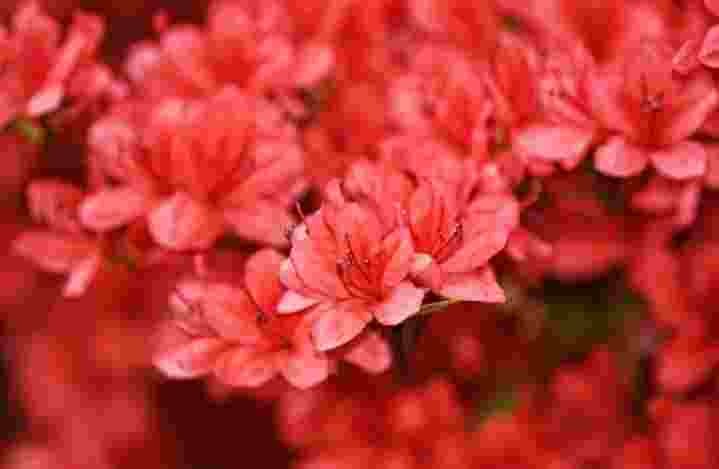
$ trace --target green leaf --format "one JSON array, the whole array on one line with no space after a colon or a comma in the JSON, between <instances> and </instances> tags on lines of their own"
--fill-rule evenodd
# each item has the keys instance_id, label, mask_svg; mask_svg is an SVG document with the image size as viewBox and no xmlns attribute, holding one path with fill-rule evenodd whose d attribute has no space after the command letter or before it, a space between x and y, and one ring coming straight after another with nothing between
<instances>
[{"instance_id":1,"label":"green leaf","mask_svg":"<svg viewBox=\"0 0 719 469\"><path fill-rule=\"evenodd\" d=\"M418 313L420 315L428 315L445 309L451 305L461 302L461 300L451 299L448 299L422 305Z\"/></svg>"},{"instance_id":2,"label":"green leaf","mask_svg":"<svg viewBox=\"0 0 719 469\"><path fill-rule=\"evenodd\" d=\"M43 126L32 120L28 119L17 119L12 125L14 130L33 144L38 145L42 145L46 141L47 135L47 131Z\"/></svg>"}]
</instances>

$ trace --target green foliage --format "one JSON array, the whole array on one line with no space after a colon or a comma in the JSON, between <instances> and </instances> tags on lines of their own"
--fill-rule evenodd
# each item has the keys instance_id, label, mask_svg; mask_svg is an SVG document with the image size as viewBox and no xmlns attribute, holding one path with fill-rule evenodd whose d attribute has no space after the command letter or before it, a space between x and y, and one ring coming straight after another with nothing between
<instances>
[{"instance_id":1,"label":"green foliage","mask_svg":"<svg viewBox=\"0 0 719 469\"><path fill-rule=\"evenodd\" d=\"M13 130L33 144L38 145L43 145L48 137L48 133L44 126L37 122L29 119L16 119L11 126Z\"/></svg>"}]
</instances>

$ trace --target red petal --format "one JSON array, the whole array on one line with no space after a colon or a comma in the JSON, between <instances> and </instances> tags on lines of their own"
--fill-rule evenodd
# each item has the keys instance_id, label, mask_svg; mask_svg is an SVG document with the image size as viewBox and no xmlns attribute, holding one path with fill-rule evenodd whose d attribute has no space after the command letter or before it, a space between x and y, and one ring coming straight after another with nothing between
<instances>
[{"instance_id":1,"label":"red petal","mask_svg":"<svg viewBox=\"0 0 719 469\"><path fill-rule=\"evenodd\" d=\"M172 378L183 379L198 377L206 374L212 369L217 358L225 346L222 342L216 339L208 338L193 339L184 333L172 323L164 325L157 338L159 344L158 349L153 358L154 365L166 375Z\"/></svg>"},{"instance_id":2,"label":"red petal","mask_svg":"<svg viewBox=\"0 0 719 469\"><path fill-rule=\"evenodd\" d=\"M633 145L629 143L621 137L615 136L610 138L606 144L598 148L595 154L595 168L600 172L608 176L621 177L630 177L639 174L646 168L648 161L648 156L644 149Z\"/></svg>"},{"instance_id":3,"label":"red petal","mask_svg":"<svg viewBox=\"0 0 719 469\"><path fill-rule=\"evenodd\" d=\"M219 380L230 386L245 387L258 387L264 384L274 377L277 373L277 369L271 355L258 353L250 347L236 347L225 352L217 362L215 369L215 373Z\"/></svg>"},{"instance_id":4,"label":"red petal","mask_svg":"<svg viewBox=\"0 0 719 469\"><path fill-rule=\"evenodd\" d=\"M319 315L312 326L312 340L317 351L326 351L336 348L349 342L359 335L372 318L370 313L358 302L346 301L341 303L320 305L312 313Z\"/></svg>"},{"instance_id":5,"label":"red petal","mask_svg":"<svg viewBox=\"0 0 719 469\"><path fill-rule=\"evenodd\" d=\"M280 281L280 268L283 258L280 254L271 249L264 249L252 255L247 261L245 265L245 284L250 294L265 313L270 314L274 312L283 294L284 289Z\"/></svg>"},{"instance_id":6,"label":"red petal","mask_svg":"<svg viewBox=\"0 0 719 469\"><path fill-rule=\"evenodd\" d=\"M47 231L29 231L23 233L13 241L12 248L13 252L28 259L44 270L56 273L66 273L93 253L96 247L93 243L81 237L68 235L63 235Z\"/></svg>"},{"instance_id":7,"label":"red petal","mask_svg":"<svg viewBox=\"0 0 719 469\"><path fill-rule=\"evenodd\" d=\"M115 229L128 224L138 217L143 215L150 208L150 200L147 195L128 185L111 189L104 189L86 198L80 206L79 215L82 224L95 231L106 231Z\"/></svg>"},{"instance_id":8,"label":"red petal","mask_svg":"<svg viewBox=\"0 0 719 469\"><path fill-rule=\"evenodd\" d=\"M280 314L285 314L298 312L306 309L319 303L319 299L304 296L297 292L291 290L284 293L277 306L277 312Z\"/></svg>"},{"instance_id":9,"label":"red petal","mask_svg":"<svg viewBox=\"0 0 719 469\"><path fill-rule=\"evenodd\" d=\"M361 368L369 373L376 374L382 373L388 370L392 363L392 354L389 345L377 334L373 332L366 332L359 337L349 348L342 359Z\"/></svg>"},{"instance_id":10,"label":"red petal","mask_svg":"<svg viewBox=\"0 0 719 469\"><path fill-rule=\"evenodd\" d=\"M707 33L701 46L698 57L702 64L712 68L719 68L719 26L713 26Z\"/></svg>"},{"instance_id":11,"label":"red petal","mask_svg":"<svg viewBox=\"0 0 719 469\"><path fill-rule=\"evenodd\" d=\"M375 307L374 315L378 322L384 325L393 326L399 324L419 311L425 294L427 290L414 286L411 282L405 281L397 285L386 300Z\"/></svg>"},{"instance_id":12,"label":"red petal","mask_svg":"<svg viewBox=\"0 0 719 469\"><path fill-rule=\"evenodd\" d=\"M502 289L497 282L494 273L490 267L487 267L478 272L448 275L439 293L446 298L468 301L477 301L487 303L502 303L506 301L505 295Z\"/></svg>"},{"instance_id":13,"label":"red petal","mask_svg":"<svg viewBox=\"0 0 719 469\"><path fill-rule=\"evenodd\" d=\"M328 359L323 353L291 353L287 357L280 371L287 381L294 386L301 389L309 388L322 382L328 377L330 370L330 364Z\"/></svg>"},{"instance_id":14,"label":"red petal","mask_svg":"<svg viewBox=\"0 0 719 469\"><path fill-rule=\"evenodd\" d=\"M703 146L697 143L685 141L676 144L670 147L663 148L651 154L651 159L654 166L661 174L669 178L680 180L703 176L706 170L707 162L707 156Z\"/></svg>"},{"instance_id":15,"label":"red petal","mask_svg":"<svg viewBox=\"0 0 719 469\"><path fill-rule=\"evenodd\" d=\"M226 208L223 212L225 219L237 235L245 239L282 247L288 245L287 230L295 225L295 220L284 207L265 201L259 200L246 207L238 207Z\"/></svg>"},{"instance_id":16,"label":"red petal","mask_svg":"<svg viewBox=\"0 0 719 469\"><path fill-rule=\"evenodd\" d=\"M195 200L186 193L178 192L160 204L148 216L148 227L150 232L157 243L166 248L179 250L192 249L204 249L210 246L223 231L224 225L218 216L213 212L211 208Z\"/></svg>"},{"instance_id":17,"label":"red petal","mask_svg":"<svg viewBox=\"0 0 719 469\"><path fill-rule=\"evenodd\" d=\"M572 127L549 124L534 124L523 129L515 135L513 142L513 148L520 156L530 159L538 159L552 161L558 161L567 159L572 160L578 159L588 151L593 139L593 131L576 127Z\"/></svg>"}]
</instances>

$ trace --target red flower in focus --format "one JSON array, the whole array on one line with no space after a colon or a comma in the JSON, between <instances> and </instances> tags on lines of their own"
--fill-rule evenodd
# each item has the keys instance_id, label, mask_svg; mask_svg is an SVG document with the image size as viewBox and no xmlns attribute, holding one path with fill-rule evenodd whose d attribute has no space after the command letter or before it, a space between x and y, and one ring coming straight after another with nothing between
<instances>
[{"instance_id":1,"label":"red flower in focus","mask_svg":"<svg viewBox=\"0 0 719 469\"><path fill-rule=\"evenodd\" d=\"M282 256L271 250L263 250L253 255L245 265L245 289L230 285L199 280L182 282L171 298L171 309L176 317L162 326L154 361L157 367L172 378L192 378L212 373L221 382L230 386L254 387L263 385L279 373L295 387L306 388L325 380L332 370L332 361L326 354L316 351L310 339L310 322L307 316L277 316L276 307L284 291L278 279ZM390 364L389 348L375 334L367 333L346 351L345 359L372 372L383 372Z\"/></svg>"},{"instance_id":2,"label":"red flower in focus","mask_svg":"<svg viewBox=\"0 0 719 469\"><path fill-rule=\"evenodd\" d=\"M719 103L719 94L708 72L700 70L685 76L675 73L672 66L672 49L662 42L642 42L637 49L605 67L593 88L593 106L604 125L615 133L595 154L595 165L599 171L610 176L627 177L640 173L650 161L659 173L669 178L681 180L703 176L706 170L707 154L702 145L689 139L704 123L707 118Z\"/></svg>"},{"instance_id":3,"label":"red flower in focus","mask_svg":"<svg viewBox=\"0 0 719 469\"><path fill-rule=\"evenodd\" d=\"M331 199L293 231L290 258L282 265L282 281L289 288L278 308L281 313L294 313L310 308L305 314L312 323L312 337L317 350L329 350L347 343L357 336L375 318L383 325L397 325L418 312L426 290L415 286L408 278L414 253L410 231L405 226L385 225L378 210L372 204L346 201L339 188L339 182L329 184L328 192L335 192Z\"/></svg>"},{"instance_id":4,"label":"red flower in focus","mask_svg":"<svg viewBox=\"0 0 719 469\"><path fill-rule=\"evenodd\" d=\"M138 218L145 218L150 232L157 243L166 248L180 250L209 248L220 235L229 230L246 239L281 246L287 243L286 230L294 221L287 208L304 186L301 175L303 166L302 153L296 141L294 128L284 121L278 110L266 101L245 96L236 88L227 88L207 100L167 99L152 107L147 122L134 122L121 113L100 121L93 127L90 137L92 156L99 174L117 184L107 185L85 199L80 207L80 218L85 225L97 231L107 231L121 227Z\"/></svg>"},{"instance_id":5,"label":"red flower in focus","mask_svg":"<svg viewBox=\"0 0 719 469\"><path fill-rule=\"evenodd\" d=\"M476 171L472 171L474 163L448 158L426 161L429 165L423 168L417 159L415 169L427 173L427 178L420 176L417 183L412 183L409 177L389 164L374 165L366 161L357 162L350 169L343 185L349 197L371 202L382 215L385 224L406 225L411 234L415 253L412 272L415 281L443 296L459 300L491 302L503 302L504 296L487 261L504 248L509 235L518 224L518 203L510 196L476 193L478 181Z\"/></svg>"},{"instance_id":6,"label":"red flower in focus","mask_svg":"<svg viewBox=\"0 0 719 469\"><path fill-rule=\"evenodd\" d=\"M12 29L8 31L0 26L0 65L3 69L0 73L0 128L17 117L37 117L56 110L67 93L70 80L87 67L94 67L93 58L104 32L104 25L99 17L81 13L76 14L63 42L61 42L61 26L53 19L42 12L36 2L30 1L17 10L12 20Z\"/></svg>"}]
</instances>

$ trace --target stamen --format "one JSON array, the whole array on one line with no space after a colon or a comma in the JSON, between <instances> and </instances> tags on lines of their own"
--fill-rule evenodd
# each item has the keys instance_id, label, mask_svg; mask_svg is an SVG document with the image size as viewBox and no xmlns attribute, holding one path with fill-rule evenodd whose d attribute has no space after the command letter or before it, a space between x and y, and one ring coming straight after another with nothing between
<instances>
[{"instance_id":1,"label":"stamen","mask_svg":"<svg viewBox=\"0 0 719 469\"><path fill-rule=\"evenodd\" d=\"M349 234L345 234L345 240L348 250L347 254L350 261L350 265L355 265L369 283L372 283L371 277L367 271L362 266L369 266L369 260L364 258L361 262L354 252L352 245L350 241Z\"/></svg>"},{"instance_id":2,"label":"stamen","mask_svg":"<svg viewBox=\"0 0 719 469\"><path fill-rule=\"evenodd\" d=\"M439 260L442 260L444 255L448 255L452 252L447 252L445 253L452 244L461 244L463 237L463 225L461 222L457 222L454 227L451 233L440 247L438 250L434 251L434 257Z\"/></svg>"}]
</instances>

